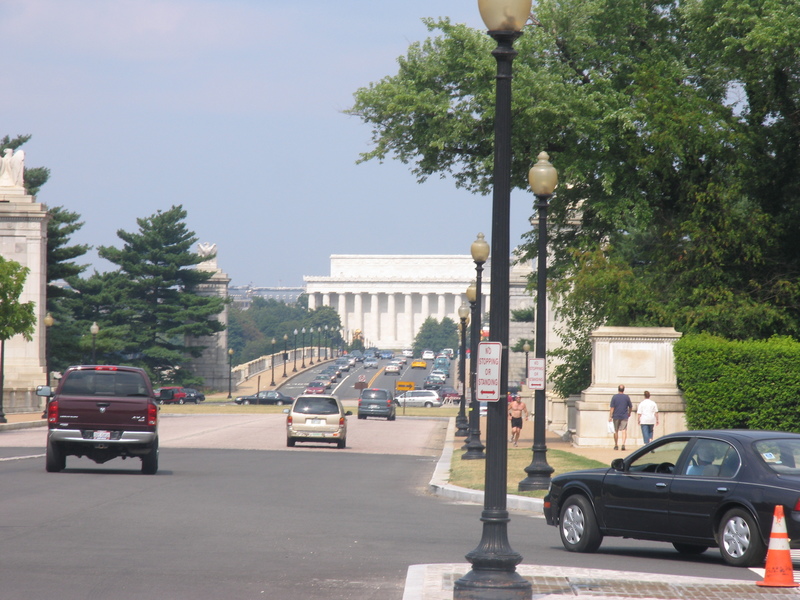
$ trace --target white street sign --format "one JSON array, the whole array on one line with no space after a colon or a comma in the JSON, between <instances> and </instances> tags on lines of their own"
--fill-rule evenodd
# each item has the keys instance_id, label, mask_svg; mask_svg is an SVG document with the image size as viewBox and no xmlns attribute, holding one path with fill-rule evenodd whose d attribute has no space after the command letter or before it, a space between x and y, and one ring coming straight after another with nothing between
<instances>
[{"instance_id":1,"label":"white street sign","mask_svg":"<svg viewBox=\"0 0 800 600\"><path fill-rule=\"evenodd\" d=\"M478 360L476 368L476 382L477 400L482 401L497 402L500 397L500 378L502 351L502 342L480 342L478 346Z\"/></svg>"},{"instance_id":2,"label":"white street sign","mask_svg":"<svg viewBox=\"0 0 800 600\"><path fill-rule=\"evenodd\" d=\"M536 390L545 390L545 358L530 358L529 363L528 372L529 376L528 381L528 388Z\"/></svg>"}]
</instances>

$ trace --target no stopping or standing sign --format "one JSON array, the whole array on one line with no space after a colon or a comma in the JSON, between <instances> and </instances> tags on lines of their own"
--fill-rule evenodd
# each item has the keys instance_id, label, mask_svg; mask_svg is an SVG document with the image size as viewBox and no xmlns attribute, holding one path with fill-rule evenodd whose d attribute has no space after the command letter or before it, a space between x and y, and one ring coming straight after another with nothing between
<instances>
[{"instance_id":1,"label":"no stopping or standing sign","mask_svg":"<svg viewBox=\"0 0 800 600\"><path fill-rule=\"evenodd\" d=\"M502 342L480 342L478 346L478 359L476 367L476 385L477 397L479 401L497 402L500 398L500 377L502 353Z\"/></svg>"}]
</instances>

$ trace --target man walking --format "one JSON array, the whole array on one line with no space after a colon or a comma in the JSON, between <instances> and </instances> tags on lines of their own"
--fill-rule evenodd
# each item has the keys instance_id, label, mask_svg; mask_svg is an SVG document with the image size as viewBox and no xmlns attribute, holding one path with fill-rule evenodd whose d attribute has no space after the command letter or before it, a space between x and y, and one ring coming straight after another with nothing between
<instances>
[{"instance_id":1,"label":"man walking","mask_svg":"<svg viewBox=\"0 0 800 600\"><path fill-rule=\"evenodd\" d=\"M644 400L640 402L637 408L638 422L641 428L642 432L643 441L645 445L652 442L654 426L658 425L659 421L657 404L650 397L650 391L644 391Z\"/></svg>"},{"instance_id":2,"label":"man walking","mask_svg":"<svg viewBox=\"0 0 800 600\"><path fill-rule=\"evenodd\" d=\"M614 431L614 450L618 450L621 441L621 449L625 451L625 444L627 437L627 424L632 411L632 403L630 397L624 393L625 385L619 385L617 394L612 397L610 405L609 422L613 421Z\"/></svg>"}]
</instances>

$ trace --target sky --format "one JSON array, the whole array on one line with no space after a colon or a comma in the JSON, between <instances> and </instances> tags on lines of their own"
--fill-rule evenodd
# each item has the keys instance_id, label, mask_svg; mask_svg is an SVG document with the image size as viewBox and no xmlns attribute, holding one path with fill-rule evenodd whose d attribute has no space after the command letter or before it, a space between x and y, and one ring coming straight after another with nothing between
<instances>
[{"instance_id":1,"label":"sky","mask_svg":"<svg viewBox=\"0 0 800 600\"><path fill-rule=\"evenodd\" d=\"M330 254L466 254L479 231L491 242L491 198L457 189L452 179L433 177L419 185L409 166L395 159L357 164L359 154L370 149L371 129L357 118L342 113L353 104L353 92L397 72L397 58L405 55L410 44L430 36L421 18L442 16L484 31L476 0L404 0L400 2L357 0L294 2L261 0L0 0L0 38L4 43L0 105L0 135L32 134L24 147L27 167L47 166L52 172L36 201L80 213L84 225L71 242L122 247L116 231L138 232L137 220L181 204L187 212L186 224L200 242L217 244L217 265L231 277L231 285L301 286L305 275L330 275ZM514 191L511 212L511 247L530 227L532 195ZM80 261L101 272L115 268L92 251Z\"/></svg>"}]
</instances>

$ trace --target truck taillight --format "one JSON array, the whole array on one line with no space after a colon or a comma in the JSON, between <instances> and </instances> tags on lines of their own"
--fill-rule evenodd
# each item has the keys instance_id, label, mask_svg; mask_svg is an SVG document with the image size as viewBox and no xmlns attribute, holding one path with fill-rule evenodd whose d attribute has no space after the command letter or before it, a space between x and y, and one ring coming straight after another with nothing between
<instances>
[{"instance_id":1,"label":"truck taillight","mask_svg":"<svg viewBox=\"0 0 800 600\"><path fill-rule=\"evenodd\" d=\"M158 408L154 403L148 403L147 408L147 421L149 426L154 426L157 424Z\"/></svg>"},{"instance_id":2,"label":"truck taillight","mask_svg":"<svg viewBox=\"0 0 800 600\"><path fill-rule=\"evenodd\" d=\"M50 401L48 405L48 423L54 423L58 422L59 418L58 401Z\"/></svg>"},{"instance_id":3,"label":"truck taillight","mask_svg":"<svg viewBox=\"0 0 800 600\"><path fill-rule=\"evenodd\" d=\"M287 418L287 425L291 426L293 422L293 419L291 415L288 415Z\"/></svg>"},{"instance_id":4,"label":"truck taillight","mask_svg":"<svg viewBox=\"0 0 800 600\"><path fill-rule=\"evenodd\" d=\"M340 417L339 424L340 427L343 427L345 424L345 417Z\"/></svg>"}]
</instances>

